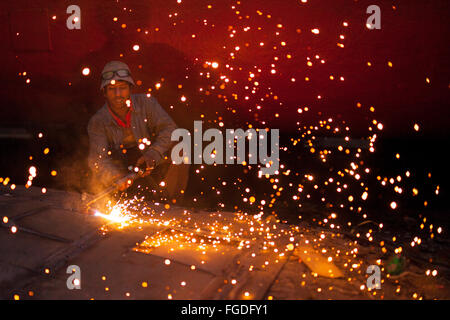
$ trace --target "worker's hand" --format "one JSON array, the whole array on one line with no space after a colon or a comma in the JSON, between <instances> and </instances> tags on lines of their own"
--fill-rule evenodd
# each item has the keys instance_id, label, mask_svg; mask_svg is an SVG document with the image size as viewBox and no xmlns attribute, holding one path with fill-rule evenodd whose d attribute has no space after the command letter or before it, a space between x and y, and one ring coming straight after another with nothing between
<instances>
[{"instance_id":1,"label":"worker's hand","mask_svg":"<svg viewBox=\"0 0 450 320\"><path fill-rule=\"evenodd\" d=\"M161 158L160 154L156 151L152 150L148 150L145 154L139 158L136 164L136 166L140 168L144 163L146 164L146 168L144 173L142 176L144 177L150 174L151 172L155 167L157 163Z\"/></svg>"},{"instance_id":2,"label":"worker's hand","mask_svg":"<svg viewBox=\"0 0 450 320\"><path fill-rule=\"evenodd\" d=\"M141 168L145 162L146 166L144 173L143 172L142 177L144 177L150 174L153 168L154 167L149 167L149 166L146 162L145 158L143 157L144 156L140 157L136 163L135 167Z\"/></svg>"}]
</instances>

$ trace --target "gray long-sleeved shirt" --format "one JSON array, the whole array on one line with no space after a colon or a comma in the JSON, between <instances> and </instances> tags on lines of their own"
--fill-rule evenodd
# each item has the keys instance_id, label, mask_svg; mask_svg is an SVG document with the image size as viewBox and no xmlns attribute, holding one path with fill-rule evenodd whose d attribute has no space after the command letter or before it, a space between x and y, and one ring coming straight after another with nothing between
<instances>
[{"instance_id":1,"label":"gray long-sleeved shirt","mask_svg":"<svg viewBox=\"0 0 450 320\"><path fill-rule=\"evenodd\" d=\"M172 131L178 127L170 116L166 113L158 102L153 96L149 96L145 94L132 94L130 98L132 103L131 128L137 144L145 138L151 142L150 146L145 145L143 152L144 157L148 156L155 151L162 157L173 145L171 138ZM114 164L110 156L112 150L118 150L123 143L124 134L123 129L118 125L105 104L89 121L87 131L88 129L90 147L88 158L88 165L97 177L102 183L107 184L111 182L113 178L124 174L123 169Z\"/></svg>"}]
</instances>

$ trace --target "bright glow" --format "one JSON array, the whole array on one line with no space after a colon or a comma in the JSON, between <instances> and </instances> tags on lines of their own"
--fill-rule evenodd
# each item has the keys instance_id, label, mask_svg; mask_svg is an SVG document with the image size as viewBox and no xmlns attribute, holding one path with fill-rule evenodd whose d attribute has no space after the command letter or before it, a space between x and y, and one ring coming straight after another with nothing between
<instances>
[{"instance_id":1,"label":"bright glow","mask_svg":"<svg viewBox=\"0 0 450 320\"><path fill-rule=\"evenodd\" d=\"M96 211L94 215L102 217L113 222L119 223L123 223L127 221L128 219L129 218L121 214L120 208L116 207L114 207L110 214L105 214L101 213L98 211Z\"/></svg>"}]
</instances>

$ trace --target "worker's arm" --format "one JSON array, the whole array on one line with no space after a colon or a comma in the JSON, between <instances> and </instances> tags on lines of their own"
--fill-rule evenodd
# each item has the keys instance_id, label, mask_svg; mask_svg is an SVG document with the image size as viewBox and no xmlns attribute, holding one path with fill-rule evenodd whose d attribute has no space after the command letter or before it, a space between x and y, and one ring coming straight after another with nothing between
<instances>
[{"instance_id":1,"label":"worker's arm","mask_svg":"<svg viewBox=\"0 0 450 320\"><path fill-rule=\"evenodd\" d=\"M149 148L143 153L147 165L153 163L155 167L162 160L163 154L170 150L173 146L175 142L171 141L171 134L177 127L177 126L171 117L164 110L155 98L153 97L142 96L146 114L147 122L150 129L155 135Z\"/></svg>"},{"instance_id":2,"label":"worker's arm","mask_svg":"<svg viewBox=\"0 0 450 320\"><path fill-rule=\"evenodd\" d=\"M95 173L102 184L109 184L118 178L124 175L123 170L115 165L108 154L110 148L104 127L100 120L94 117L89 122L88 126L89 144L90 144L88 158L88 164L91 170Z\"/></svg>"}]
</instances>

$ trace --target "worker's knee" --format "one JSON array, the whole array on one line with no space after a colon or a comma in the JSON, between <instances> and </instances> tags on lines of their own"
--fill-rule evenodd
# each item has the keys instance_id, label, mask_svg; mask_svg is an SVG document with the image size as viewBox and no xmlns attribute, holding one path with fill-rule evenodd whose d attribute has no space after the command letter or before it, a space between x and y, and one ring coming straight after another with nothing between
<instances>
[{"instance_id":1,"label":"worker's knee","mask_svg":"<svg viewBox=\"0 0 450 320\"><path fill-rule=\"evenodd\" d=\"M189 177L189 173L190 165L188 164L170 164L167 173L165 177L165 188L169 197L174 198L182 197L187 187Z\"/></svg>"}]
</instances>

